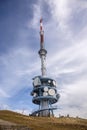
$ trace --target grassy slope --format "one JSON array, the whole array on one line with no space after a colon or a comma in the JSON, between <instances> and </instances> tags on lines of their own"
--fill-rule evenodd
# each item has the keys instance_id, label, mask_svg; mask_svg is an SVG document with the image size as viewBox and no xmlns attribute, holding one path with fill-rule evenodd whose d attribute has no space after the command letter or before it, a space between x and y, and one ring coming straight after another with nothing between
<instances>
[{"instance_id":1,"label":"grassy slope","mask_svg":"<svg viewBox=\"0 0 87 130\"><path fill-rule=\"evenodd\" d=\"M60 118L56 118L50 117L52 118L44 117L34 117L26 116L10 111L5 110L3 111L0 110L0 119L1 119L15 123L20 124L27 126L33 130L87 130L87 119L71 118L64 118L66 117Z\"/></svg>"}]
</instances>

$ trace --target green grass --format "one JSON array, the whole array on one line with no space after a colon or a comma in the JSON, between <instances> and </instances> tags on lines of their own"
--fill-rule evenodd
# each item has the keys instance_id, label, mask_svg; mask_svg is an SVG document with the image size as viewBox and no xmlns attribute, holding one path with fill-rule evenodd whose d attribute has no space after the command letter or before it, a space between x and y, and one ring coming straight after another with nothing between
<instances>
[{"instance_id":1,"label":"green grass","mask_svg":"<svg viewBox=\"0 0 87 130\"><path fill-rule=\"evenodd\" d=\"M13 123L15 123L21 125L26 126L31 129L34 130L87 130L87 119L73 118L64 117L60 118L50 117L39 117L25 116L21 114L15 112L4 110L0 110L0 119L1 119L12 122Z\"/></svg>"}]
</instances>

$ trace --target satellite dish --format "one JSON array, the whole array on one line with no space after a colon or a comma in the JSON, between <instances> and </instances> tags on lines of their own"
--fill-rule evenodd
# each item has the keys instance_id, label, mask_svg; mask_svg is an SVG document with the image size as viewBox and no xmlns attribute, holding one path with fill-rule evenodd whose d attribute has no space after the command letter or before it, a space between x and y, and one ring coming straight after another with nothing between
<instances>
[{"instance_id":1,"label":"satellite dish","mask_svg":"<svg viewBox=\"0 0 87 130\"><path fill-rule=\"evenodd\" d=\"M50 94L48 95L53 95L51 96L55 95L55 90L53 89L49 89L48 93Z\"/></svg>"},{"instance_id":2,"label":"satellite dish","mask_svg":"<svg viewBox=\"0 0 87 130\"><path fill-rule=\"evenodd\" d=\"M37 95L37 93L34 93L33 96L36 97Z\"/></svg>"},{"instance_id":3,"label":"satellite dish","mask_svg":"<svg viewBox=\"0 0 87 130\"><path fill-rule=\"evenodd\" d=\"M60 98L60 94L58 94L56 96L58 100Z\"/></svg>"},{"instance_id":4,"label":"satellite dish","mask_svg":"<svg viewBox=\"0 0 87 130\"><path fill-rule=\"evenodd\" d=\"M36 86L42 85L41 84L41 82L39 78L37 77L36 77L33 82L35 87Z\"/></svg>"},{"instance_id":5,"label":"satellite dish","mask_svg":"<svg viewBox=\"0 0 87 130\"><path fill-rule=\"evenodd\" d=\"M47 92L43 92L43 96L47 96L49 94Z\"/></svg>"},{"instance_id":6,"label":"satellite dish","mask_svg":"<svg viewBox=\"0 0 87 130\"><path fill-rule=\"evenodd\" d=\"M53 85L56 86L56 83L53 79Z\"/></svg>"},{"instance_id":7,"label":"satellite dish","mask_svg":"<svg viewBox=\"0 0 87 130\"><path fill-rule=\"evenodd\" d=\"M51 80L48 80L48 83L51 83Z\"/></svg>"},{"instance_id":8,"label":"satellite dish","mask_svg":"<svg viewBox=\"0 0 87 130\"><path fill-rule=\"evenodd\" d=\"M44 87L44 92L47 92L48 91L48 87Z\"/></svg>"}]
</instances>

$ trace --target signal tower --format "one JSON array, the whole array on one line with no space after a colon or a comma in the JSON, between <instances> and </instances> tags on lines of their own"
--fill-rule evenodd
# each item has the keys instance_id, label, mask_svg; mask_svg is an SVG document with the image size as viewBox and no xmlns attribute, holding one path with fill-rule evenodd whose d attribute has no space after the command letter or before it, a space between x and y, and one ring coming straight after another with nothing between
<instances>
[{"instance_id":1,"label":"signal tower","mask_svg":"<svg viewBox=\"0 0 87 130\"><path fill-rule=\"evenodd\" d=\"M35 104L39 105L39 109L31 113L33 114L30 115L35 116L42 116L46 117L50 116L54 116L53 111L53 110L57 109L57 107L53 107L52 104L54 104L58 101L59 97L59 94L57 93L56 82L55 80L46 76L46 66L45 61L46 63L46 57L47 51L44 46L44 33L42 19L40 19L40 50L38 52L41 59L41 71L42 75L41 76L37 76L33 78L33 89L31 93L31 94L33 97L32 102Z\"/></svg>"}]
</instances>

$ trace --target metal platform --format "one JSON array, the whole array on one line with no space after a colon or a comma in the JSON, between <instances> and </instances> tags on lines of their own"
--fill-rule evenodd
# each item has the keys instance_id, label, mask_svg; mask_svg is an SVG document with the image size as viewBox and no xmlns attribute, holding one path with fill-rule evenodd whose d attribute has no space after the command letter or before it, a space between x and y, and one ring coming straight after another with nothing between
<instances>
[{"instance_id":1,"label":"metal platform","mask_svg":"<svg viewBox=\"0 0 87 130\"><path fill-rule=\"evenodd\" d=\"M58 109L53 107L52 108L52 104L54 104L58 101L60 96L59 95L57 92L56 81L51 78L39 76L37 76L33 78L33 89L31 93L31 94L33 97L32 102L35 104L39 105L39 110L33 112L31 115L39 115L37 116L41 115L41 113L46 113L44 112L48 113L47 116L50 115L54 115L52 114L54 109ZM42 114L43 115L44 117L44 114Z\"/></svg>"}]
</instances>

